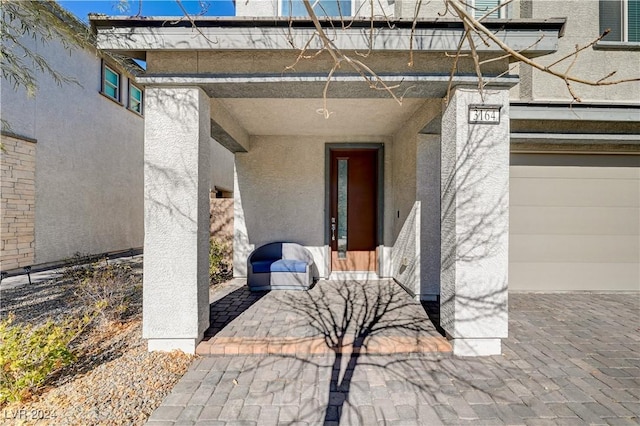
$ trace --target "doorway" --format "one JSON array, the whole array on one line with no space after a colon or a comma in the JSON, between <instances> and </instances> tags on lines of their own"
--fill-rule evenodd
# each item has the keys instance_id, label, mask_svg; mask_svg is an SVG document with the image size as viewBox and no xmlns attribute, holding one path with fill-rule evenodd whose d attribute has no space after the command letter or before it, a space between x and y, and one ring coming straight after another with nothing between
<instances>
[{"instance_id":1,"label":"doorway","mask_svg":"<svg viewBox=\"0 0 640 426\"><path fill-rule=\"evenodd\" d=\"M328 148L328 219L328 237L331 254L331 272L378 272L378 248L382 238L381 182L382 166L381 156L382 146L367 144L366 146L356 145L345 146L335 145Z\"/></svg>"}]
</instances>

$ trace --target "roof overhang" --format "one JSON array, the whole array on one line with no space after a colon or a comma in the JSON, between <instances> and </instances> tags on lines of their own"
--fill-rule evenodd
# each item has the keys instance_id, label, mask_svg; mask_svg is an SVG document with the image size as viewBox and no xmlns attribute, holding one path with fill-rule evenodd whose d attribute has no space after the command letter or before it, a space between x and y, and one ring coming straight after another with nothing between
<instances>
[{"instance_id":1,"label":"roof overhang","mask_svg":"<svg viewBox=\"0 0 640 426\"><path fill-rule=\"evenodd\" d=\"M572 103L530 102L513 102L510 106L510 117L512 120L559 121L563 120L568 121L604 121L627 122L640 122L640 103L636 104L589 103L580 103L576 102Z\"/></svg>"},{"instance_id":2,"label":"roof overhang","mask_svg":"<svg viewBox=\"0 0 640 426\"><path fill-rule=\"evenodd\" d=\"M577 134L555 133L511 133L510 137L511 147L511 153L596 153L601 154L605 153L610 154L640 154L640 134Z\"/></svg>"},{"instance_id":3,"label":"roof overhang","mask_svg":"<svg viewBox=\"0 0 640 426\"><path fill-rule=\"evenodd\" d=\"M296 56L305 44L310 51L322 48L312 21L305 19L268 18L262 19L194 17L193 23L183 18L125 18L92 15L90 19L100 49L142 59L158 64L159 56L170 65L195 52L213 58L220 52L229 52L221 57L250 58L259 56L263 62L256 66L251 58L250 66L226 67L207 67L151 67L145 75L138 77L138 82L147 86L198 86L220 104L212 110L212 136L234 152L246 150L247 146L218 115L228 116L248 135L273 135L378 136L391 137L431 99L443 98L449 89L456 86L478 86L478 78L473 69L466 70L461 67L456 75L450 76L450 65L431 66L431 62L420 63L417 69L408 70L403 66L391 67L389 72L380 72L374 77L348 74L346 68L328 79L327 71L320 66L289 72L267 71L271 55L275 52ZM443 53L456 52L462 40L462 51L469 51L462 22L449 19L399 20L363 20L354 20L347 28L334 30L330 21L322 21L334 45L343 51L364 53L369 51L386 61L406 61L406 52L414 50L425 62L432 52L436 61ZM540 56L556 51L565 23L565 19L525 20L488 20L484 23L498 38L514 49L530 57ZM518 77L508 73L507 59L481 76L486 88L508 89L518 83ZM505 54L496 43L485 43L477 39L478 53L485 57L499 58ZM405 100L400 106L379 83L374 91L376 76L388 87L392 87L396 96ZM327 120L316 112L325 103L331 114Z\"/></svg>"},{"instance_id":4,"label":"roof overhang","mask_svg":"<svg viewBox=\"0 0 640 426\"><path fill-rule=\"evenodd\" d=\"M571 153L581 153L640 154L640 104L570 103L536 101L538 102L513 102L510 106L510 117L513 127L522 129L511 133L511 153L534 153L538 152ZM522 130L532 128L525 123L542 123L534 128L543 130L533 131Z\"/></svg>"},{"instance_id":5,"label":"roof overhang","mask_svg":"<svg viewBox=\"0 0 640 426\"><path fill-rule=\"evenodd\" d=\"M90 15L91 25L97 36L97 46L102 49L143 59L147 51L182 50L297 50L312 40L308 46L309 50L320 49L322 45L318 37L313 37L316 31L311 20L305 19L271 18L227 18L193 17L193 23L183 17L110 17L102 15ZM331 25L342 26L339 22L324 20L322 22L336 47L341 50L372 51L395 51L456 52L462 39L462 51L469 51L468 44L463 40L465 31L462 21L450 19L421 19L415 22L407 19L381 20L355 19L347 28L333 29ZM526 19L505 20L501 19L485 20L484 25L509 46L529 57L541 56L556 51L566 20L557 18L540 20ZM485 43L478 39L476 45L479 53L503 52L494 42Z\"/></svg>"},{"instance_id":6,"label":"roof overhang","mask_svg":"<svg viewBox=\"0 0 640 426\"><path fill-rule=\"evenodd\" d=\"M261 98L265 99L276 98L323 98L325 87L327 87L326 97L337 99L346 99L389 98L389 92L371 78L366 79L359 75L335 75L329 81L326 74L318 75L301 74L237 75L202 74L196 75L158 75L148 74L137 79L143 85L200 86L212 98ZM404 98L440 98L445 95L449 86L477 86L478 78L474 75L425 75L383 74L377 76L398 96ZM486 88L511 88L518 82L518 76L485 77ZM375 85L377 89L371 90Z\"/></svg>"}]
</instances>

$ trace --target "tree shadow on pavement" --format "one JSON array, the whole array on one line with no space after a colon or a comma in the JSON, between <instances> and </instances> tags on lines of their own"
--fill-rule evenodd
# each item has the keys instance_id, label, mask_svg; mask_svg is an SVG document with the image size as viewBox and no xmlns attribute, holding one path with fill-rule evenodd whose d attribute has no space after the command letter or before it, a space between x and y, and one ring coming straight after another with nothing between
<instances>
[{"instance_id":1,"label":"tree shadow on pavement","mask_svg":"<svg viewBox=\"0 0 640 426\"><path fill-rule=\"evenodd\" d=\"M321 281L313 290L306 292L287 292L278 297L279 301L311 328L317 336L321 336L327 348L333 353L327 401L323 415L323 424L340 423L345 405L350 405L350 393L354 376L363 355L388 350L393 351L402 349L391 345L407 345L407 341L416 343L426 336L440 336L425 314L418 303L413 300L397 285L391 281ZM365 422L364 417L347 421Z\"/></svg>"}]
</instances>

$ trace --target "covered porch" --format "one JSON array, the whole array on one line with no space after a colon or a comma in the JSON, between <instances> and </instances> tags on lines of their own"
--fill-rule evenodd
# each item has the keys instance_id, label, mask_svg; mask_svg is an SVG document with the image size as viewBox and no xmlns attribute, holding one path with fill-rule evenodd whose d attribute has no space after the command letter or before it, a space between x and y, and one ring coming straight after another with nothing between
<instances>
[{"instance_id":1,"label":"covered porch","mask_svg":"<svg viewBox=\"0 0 640 426\"><path fill-rule=\"evenodd\" d=\"M437 309L429 310L434 307L434 302L423 304L414 300L397 284L390 279L373 281L361 280L339 281L320 280L310 291L289 291L251 292L246 285L246 279L234 279L213 295L210 308L211 325L205 332L203 341L199 343L196 352L203 355L324 355L329 353L352 354L375 354L451 352L451 345L438 329Z\"/></svg>"},{"instance_id":2,"label":"covered porch","mask_svg":"<svg viewBox=\"0 0 640 426\"><path fill-rule=\"evenodd\" d=\"M311 22L300 21L290 28L287 21L198 20L199 33L179 22L170 25L164 19L99 18L92 19L101 48L147 60L147 74L138 81L145 85L145 233L144 334L150 349L195 351L210 324L207 271L209 170L217 164L206 147L212 138L235 154L234 273L238 278L246 276L246 259L255 247L278 240L300 243L313 253L319 279L340 278L392 279L417 300L441 301L442 325L457 355L484 355L501 353L501 339L507 336L508 169L509 157L509 90L518 78L508 74L509 64L496 46L480 46L482 58L494 58L483 69L488 84L479 92L471 61L462 57L457 75L449 76L453 59L442 54L456 49L463 32L460 22L422 21L415 27L415 68L406 67L410 24L398 22L394 30L378 22L373 46L363 37L364 25L356 25L337 36L336 43L350 53L369 48L368 65L403 97L401 103L389 97L387 92L371 89L369 82L343 68L327 84L328 54L284 72L285 67L294 63L299 52L289 41L304 41L311 33ZM337 249L332 227L335 216L331 202L331 170L327 162L332 152L367 150L377 147L374 206L359 211L374 211L370 253L376 253L370 269L337 267L334 255ZM496 23L496 31L533 57L554 51L563 22L559 21ZM499 112L490 122L471 118L471 110L480 106ZM343 289L333 288L329 300ZM329 293L331 284L318 287ZM328 118L317 112L326 107Z\"/></svg>"}]
</instances>

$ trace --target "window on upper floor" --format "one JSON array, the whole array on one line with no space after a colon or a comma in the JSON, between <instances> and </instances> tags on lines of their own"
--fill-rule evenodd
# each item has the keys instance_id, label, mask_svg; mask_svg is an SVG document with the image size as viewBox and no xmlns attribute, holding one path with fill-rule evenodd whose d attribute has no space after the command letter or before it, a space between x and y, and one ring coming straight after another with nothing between
<instances>
[{"instance_id":1,"label":"window on upper floor","mask_svg":"<svg viewBox=\"0 0 640 426\"><path fill-rule=\"evenodd\" d=\"M492 13L485 18L505 18L507 15L506 11L507 7L506 5L492 12L491 11L498 7L502 1L500 0L471 0L467 2L467 3L472 10L475 18L481 18L490 12Z\"/></svg>"},{"instance_id":2,"label":"window on upper floor","mask_svg":"<svg viewBox=\"0 0 640 426\"><path fill-rule=\"evenodd\" d=\"M102 93L115 101L120 102L120 87L121 77L119 73L114 70L114 69L103 63Z\"/></svg>"},{"instance_id":3,"label":"window on upper floor","mask_svg":"<svg viewBox=\"0 0 640 426\"><path fill-rule=\"evenodd\" d=\"M142 90L132 83L130 81L129 86L129 103L128 108L133 111L139 114L143 114L143 94Z\"/></svg>"},{"instance_id":4,"label":"window on upper floor","mask_svg":"<svg viewBox=\"0 0 640 426\"><path fill-rule=\"evenodd\" d=\"M353 0L320 0L315 3L314 11L318 17L349 17L353 15ZM303 17L308 15L307 11L302 1L303 0L279 0L280 6L281 16Z\"/></svg>"},{"instance_id":5,"label":"window on upper floor","mask_svg":"<svg viewBox=\"0 0 640 426\"><path fill-rule=\"evenodd\" d=\"M615 42L640 42L640 0L600 0L599 7L599 12L600 34L609 28L610 32L601 40Z\"/></svg>"}]
</instances>

